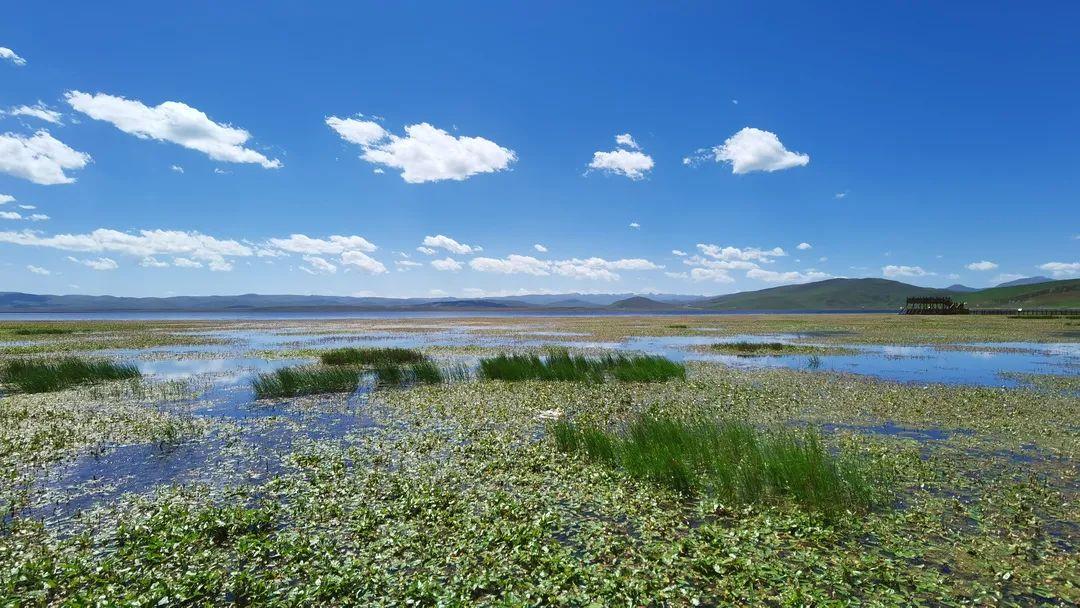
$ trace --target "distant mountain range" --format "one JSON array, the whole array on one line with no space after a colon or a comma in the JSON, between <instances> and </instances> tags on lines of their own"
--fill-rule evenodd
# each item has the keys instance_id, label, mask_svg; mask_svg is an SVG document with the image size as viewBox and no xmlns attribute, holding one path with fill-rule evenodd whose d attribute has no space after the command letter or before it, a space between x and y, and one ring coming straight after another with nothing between
<instances>
[{"instance_id":1,"label":"distant mountain range","mask_svg":"<svg viewBox=\"0 0 1080 608\"><path fill-rule=\"evenodd\" d=\"M181 296L160 298L71 295L40 295L0 291L0 312L302 312L483 310L536 310L567 311L578 310L643 311L813 311L844 310L888 311L901 309L906 298L913 296L948 296L967 303L969 307L1080 307L1080 279L1060 280L1032 277L985 289L975 289L957 285L945 289L921 287L885 279L832 279L811 283L784 286L712 297L672 294L548 294L482 298L396 298L296 295Z\"/></svg>"}]
</instances>

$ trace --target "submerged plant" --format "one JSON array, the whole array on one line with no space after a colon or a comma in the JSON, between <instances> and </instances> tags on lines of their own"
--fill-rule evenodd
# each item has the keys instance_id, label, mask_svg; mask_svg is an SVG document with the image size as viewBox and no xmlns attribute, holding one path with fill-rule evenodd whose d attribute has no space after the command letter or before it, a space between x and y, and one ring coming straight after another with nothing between
<instances>
[{"instance_id":1,"label":"submerged plant","mask_svg":"<svg viewBox=\"0 0 1080 608\"><path fill-rule=\"evenodd\" d=\"M480 364L480 375L485 378L509 381L541 380L548 381L572 381L601 382L609 377L626 382L658 382L685 378L685 366L662 357L643 355L609 355L602 357L589 357L571 354L564 350L554 351L545 357L534 355L500 355L482 360Z\"/></svg>"},{"instance_id":2,"label":"submerged plant","mask_svg":"<svg viewBox=\"0 0 1080 608\"><path fill-rule=\"evenodd\" d=\"M392 347L370 347L368 348L343 348L330 350L321 354L320 358L323 364L330 365L370 365L418 363L424 360L424 355L418 350Z\"/></svg>"},{"instance_id":3,"label":"submerged plant","mask_svg":"<svg viewBox=\"0 0 1080 608\"><path fill-rule=\"evenodd\" d=\"M258 399L290 397L315 394L349 392L355 391L359 385L360 379L358 371L354 369L311 366L281 368L273 372L261 374L252 381L252 386Z\"/></svg>"},{"instance_id":4,"label":"submerged plant","mask_svg":"<svg viewBox=\"0 0 1080 608\"><path fill-rule=\"evenodd\" d=\"M684 494L702 493L736 504L789 500L809 510L831 515L847 510L858 511L866 509L872 503L872 488L866 468L861 462L831 455L815 431L780 430L764 433L745 423L698 418L685 419L661 414L648 413L634 420L624 431L618 432L562 420L552 423L550 427L557 449L570 453L580 453L590 460L621 468L630 476L650 481Z\"/></svg>"},{"instance_id":5,"label":"submerged plant","mask_svg":"<svg viewBox=\"0 0 1080 608\"><path fill-rule=\"evenodd\" d=\"M62 390L77 385L113 380L136 378L141 377L140 371L133 365L101 360L87 360L74 357L67 357L56 360L34 359L19 359L7 362L0 366L0 384L9 385L19 392L38 393Z\"/></svg>"}]
</instances>

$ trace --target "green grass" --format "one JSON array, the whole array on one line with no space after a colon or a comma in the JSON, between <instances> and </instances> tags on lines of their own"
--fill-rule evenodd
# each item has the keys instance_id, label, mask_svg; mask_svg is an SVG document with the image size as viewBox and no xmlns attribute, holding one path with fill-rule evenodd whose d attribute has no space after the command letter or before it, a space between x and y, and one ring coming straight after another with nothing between
<instances>
[{"instance_id":1,"label":"green grass","mask_svg":"<svg viewBox=\"0 0 1080 608\"><path fill-rule=\"evenodd\" d=\"M291 397L316 394L350 392L356 391L361 378L357 369L345 368L307 366L282 368L273 372L261 374L252 381L252 386L258 399Z\"/></svg>"},{"instance_id":2,"label":"green grass","mask_svg":"<svg viewBox=\"0 0 1080 608\"><path fill-rule=\"evenodd\" d=\"M113 380L136 378L141 377L138 367L128 364L119 364L102 360L88 360L70 357L55 360L39 359L19 359L6 362L0 366L0 384L8 385L17 391L27 393L39 393L57 391L78 385Z\"/></svg>"},{"instance_id":3,"label":"green grass","mask_svg":"<svg viewBox=\"0 0 1080 608\"><path fill-rule=\"evenodd\" d=\"M774 342L743 342L718 343L711 345L710 349L714 351L741 356L793 355L800 354L820 354L828 350L822 347ZM833 350L838 353L838 349Z\"/></svg>"},{"instance_id":4,"label":"green grass","mask_svg":"<svg viewBox=\"0 0 1080 608\"><path fill-rule=\"evenodd\" d=\"M482 360L480 364L480 374L483 378L510 381L522 381L529 380L602 382L609 377L622 382L658 382L685 378L685 366L659 356L637 356L609 355L602 357L591 357L572 355L565 351L554 351L546 357L535 355L500 355Z\"/></svg>"},{"instance_id":5,"label":"green grass","mask_svg":"<svg viewBox=\"0 0 1080 608\"><path fill-rule=\"evenodd\" d=\"M417 350L401 348L341 348L327 351L321 354L320 358L323 364L330 365L379 365L389 363L397 364L412 363L421 363L424 359L424 355Z\"/></svg>"},{"instance_id":6,"label":"green grass","mask_svg":"<svg viewBox=\"0 0 1080 608\"><path fill-rule=\"evenodd\" d=\"M685 495L706 494L729 504L769 503L790 501L812 511L832 516L845 511L864 511L871 505L873 493L866 467L859 462L831 455L816 432L785 430L763 433L747 423L699 418L684 419L660 414L643 414L620 433L561 419L551 424L550 431L559 450L569 453L579 453L588 459L619 468L632 477L660 484Z\"/></svg>"},{"instance_id":7,"label":"green grass","mask_svg":"<svg viewBox=\"0 0 1080 608\"><path fill-rule=\"evenodd\" d=\"M425 359L419 362L411 363L406 365L388 362L380 363L373 368L377 383L382 386L390 387L405 384L439 384L452 381L460 381L468 378L468 370L463 366L452 366L444 369L430 360Z\"/></svg>"}]
</instances>

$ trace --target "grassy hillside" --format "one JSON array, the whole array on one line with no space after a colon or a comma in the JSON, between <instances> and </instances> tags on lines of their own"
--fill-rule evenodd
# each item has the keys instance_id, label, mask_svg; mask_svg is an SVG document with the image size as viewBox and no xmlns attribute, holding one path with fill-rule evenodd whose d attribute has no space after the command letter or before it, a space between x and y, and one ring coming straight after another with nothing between
<instances>
[{"instance_id":1,"label":"grassy hillside","mask_svg":"<svg viewBox=\"0 0 1080 608\"><path fill-rule=\"evenodd\" d=\"M755 291L724 295L699 303L697 307L722 310L900 310L908 296L958 295L944 290L920 287L885 279L833 279L805 284L784 286Z\"/></svg>"},{"instance_id":2,"label":"grassy hillside","mask_svg":"<svg viewBox=\"0 0 1080 608\"><path fill-rule=\"evenodd\" d=\"M991 288L963 295L957 298L967 303L969 308L1018 307L1035 307L1080 308L1080 279L1072 279L1046 282L1034 284Z\"/></svg>"},{"instance_id":3,"label":"grassy hillside","mask_svg":"<svg viewBox=\"0 0 1080 608\"><path fill-rule=\"evenodd\" d=\"M777 287L763 290L724 295L700 303L696 307L721 310L898 310L903 307L906 298L912 296L947 296L967 303L969 308L1034 307L1080 308L1080 279L1066 280L1027 285L991 288L968 293L960 293L939 289L921 287L884 279L831 279L818 282Z\"/></svg>"}]
</instances>

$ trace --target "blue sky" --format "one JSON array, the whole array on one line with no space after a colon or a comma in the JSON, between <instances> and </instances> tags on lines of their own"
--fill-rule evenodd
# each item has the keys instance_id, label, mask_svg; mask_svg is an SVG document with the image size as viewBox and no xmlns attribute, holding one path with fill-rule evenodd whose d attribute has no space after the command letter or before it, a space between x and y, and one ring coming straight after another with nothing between
<instances>
[{"instance_id":1,"label":"blue sky","mask_svg":"<svg viewBox=\"0 0 1080 608\"><path fill-rule=\"evenodd\" d=\"M797 3L410 3L264 3L258 7L206 2L134 10L129 3L24 3L6 8L0 27L0 222L0 290L131 295L286 293L471 296L528 292L664 292L717 294L835 276L883 276L920 284L984 286L1019 276L1080 277L1080 145L1080 7L1074 3L953 3L831 4L828 10Z\"/></svg>"}]
</instances>

